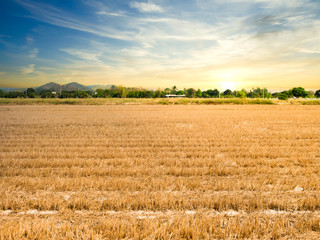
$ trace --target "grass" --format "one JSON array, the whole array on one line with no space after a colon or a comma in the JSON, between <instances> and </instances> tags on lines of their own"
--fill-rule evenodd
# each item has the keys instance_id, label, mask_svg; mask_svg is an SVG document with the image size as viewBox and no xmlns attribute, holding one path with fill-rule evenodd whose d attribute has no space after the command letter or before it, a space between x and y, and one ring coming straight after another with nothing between
<instances>
[{"instance_id":1,"label":"grass","mask_svg":"<svg viewBox=\"0 0 320 240\"><path fill-rule=\"evenodd\" d=\"M116 98L98 98L76 99L48 99L36 98L32 99L22 98L11 99L5 98L0 98L0 105L219 105L223 104L228 105L243 105L260 104L264 105L283 104L308 105L319 105L320 100L299 100L299 99L287 101L283 101L272 99L252 99L244 98L246 99L236 98L213 98L209 99L197 98L169 99L138 99L128 98L124 99Z\"/></svg>"},{"instance_id":2,"label":"grass","mask_svg":"<svg viewBox=\"0 0 320 240\"><path fill-rule=\"evenodd\" d=\"M216 105L223 104L240 105L253 104L257 104L270 105L275 104L272 100L266 99L245 99L235 98L233 99L207 99L200 101L200 104L209 104Z\"/></svg>"},{"instance_id":3,"label":"grass","mask_svg":"<svg viewBox=\"0 0 320 240\"><path fill-rule=\"evenodd\" d=\"M303 105L320 105L320 100L312 100L308 101L304 101L300 103Z\"/></svg>"},{"instance_id":4,"label":"grass","mask_svg":"<svg viewBox=\"0 0 320 240\"><path fill-rule=\"evenodd\" d=\"M282 239L316 239L320 237L320 161L319 144L320 115L319 106L289 105L264 105L236 104L226 105L202 103L200 99L190 99L196 102L177 104L173 103L189 99L163 99L170 107L157 104L150 105L137 103L96 105L1 105L0 111L0 239L218 239Z\"/></svg>"},{"instance_id":5,"label":"grass","mask_svg":"<svg viewBox=\"0 0 320 240\"><path fill-rule=\"evenodd\" d=\"M298 99L293 99L285 101L274 99L261 99L239 98L212 98L208 99L198 98L188 98L176 99L172 98L168 99L166 98L146 99L124 98L125 99L117 98L98 98L76 99L48 99L36 98L32 99L24 98L17 98L13 99L5 98L0 98L0 105L290 105L320 105L320 100Z\"/></svg>"}]
</instances>

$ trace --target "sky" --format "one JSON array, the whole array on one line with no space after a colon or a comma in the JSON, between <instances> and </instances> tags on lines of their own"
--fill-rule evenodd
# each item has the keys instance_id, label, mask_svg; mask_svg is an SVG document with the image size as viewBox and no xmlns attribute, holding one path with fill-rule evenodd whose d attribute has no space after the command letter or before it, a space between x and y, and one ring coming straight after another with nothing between
<instances>
[{"instance_id":1,"label":"sky","mask_svg":"<svg viewBox=\"0 0 320 240\"><path fill-rule=\"evenodd\" d=\"M271 90L282 90L300 86L310 90L320 89L320 0L137 0L0 0L0 87L36 87L52 81L61 84L76 82L86 85L104 85L111 84L129 87L142 87L154 89L176 86L180 89L192 87L204 90L216 88L223 90L228 88L235 90L244 88L265 87Z\"/></svg>"}]
</instances>

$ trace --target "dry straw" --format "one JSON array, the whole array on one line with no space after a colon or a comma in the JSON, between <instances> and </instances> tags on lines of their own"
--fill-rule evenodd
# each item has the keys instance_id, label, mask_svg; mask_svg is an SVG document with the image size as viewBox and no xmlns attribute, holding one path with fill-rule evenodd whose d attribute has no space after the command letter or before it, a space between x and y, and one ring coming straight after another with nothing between
<instances>
[{"instance_id":1,"label":"dry straw","mask_svg":"<svg viewBox=\"0 0 320 240\"><path fill-rule=\"evenodd\" d=\"M154 105L53 106L43 105L21 106L1 105L0 114L0 239L201 239L288 238L315 239L320 237L320 174L320 110L318 106L289 105L172 105L168 106Z\"/></svg>"}]
</instances>

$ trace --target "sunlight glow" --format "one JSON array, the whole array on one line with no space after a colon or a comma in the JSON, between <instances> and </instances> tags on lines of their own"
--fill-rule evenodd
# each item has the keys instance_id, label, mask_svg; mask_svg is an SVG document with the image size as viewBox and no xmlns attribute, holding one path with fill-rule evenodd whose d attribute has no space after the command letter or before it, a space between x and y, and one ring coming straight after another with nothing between
<instances>
[{"instance_id":1,"label":"sunlight glow","mask_svg":"<svg viewBox=\"0 0 320 240\"><path fill-rule=\"evenodd\" d=\"M218 79L219 79L220 85L220 90L224 91L228 89L232 90L236 90L236 84L237 86L238 77L237 79L238 74L236 71L227 69L229 70L227 71L223 70L223 71L217 73L217 71L213 76Z\"/></svg>"},{"instance_id":2,"label":"sunlight glow","mask_svg":"<svg viewBox=\"0 0 320 240\"><path fill-rule=\"evenodd\" d=\"M235 90L235 86L236 86L235 82L222 82L221 85L223 91L228 89L233 90Z\"/></svg>"},{"instance_id":3,"label":"sunlight glow","mask_svg":"<svg viewBox=\"0 0 320 240\"><path fill-rule=\"evenodd\" d=\"M233 91L233 90L237 90L235 89L236 87L236 83L233 81L231 81L232 77L232 76L227 77L227 75L225 81L221 82L221 84L220 85L223 91L229 89Z\"/></svg>"}]
</instances>

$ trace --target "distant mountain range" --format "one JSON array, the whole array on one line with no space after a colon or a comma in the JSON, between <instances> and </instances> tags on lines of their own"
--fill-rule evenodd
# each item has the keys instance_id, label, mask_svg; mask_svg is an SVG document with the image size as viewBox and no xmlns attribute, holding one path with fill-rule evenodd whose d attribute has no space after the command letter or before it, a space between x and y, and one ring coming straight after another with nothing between
<instances>
[{"instance_id":1,"label":"distant mountain range","mask_svg":"<svg viewBox=\"0 0 320 240\"><path fill-rule=\"evenodd\" d=\"M53 82L49 82L51 83L48 83L38 87L33 88L39 93L44 90L48 90L57 92L64 91L78 91L76 90L83 91L94 91L98 89L107 89L111 87L113 85L93 85L87 86L74 82L63 85L58 84ZM7 92L18 91L23 92L27 89L25 88L1 88L0 86L0 90Z\"/></svg>"},{"instance_id":2,"label":"distant mountain range","mask_svg":"<svg viewBox=\"0 0 320 240\"><path fill-rule=\"evenodd\" d=\"M108 89L113 85L89 85L91 86L86 86L88 87L92 89L92 90L103 89Z\"/></svg>"},{"instance_id":3,"label":"distant mountain range","mask_svg":"<svg viewBox=\"0 0 320 240\"><path fill-rule=\"evenodd\" d=\"M40 92L44 90L51 90L56 92L65 91L78 91L76 90L83 91L92 91L92 89L91 88L80 84L75 82L69 83L64 85L60 85L56 83L52 82L46 84L36 88L34 89L38 92Z\"/></svg>"},{"instance_id":4,"label":"distant mountain range","mask_svg":"<svg viewBox=\"0 0 320 240\"><path fill-rule=\"evenodd\" d=\"M4 88L0 87L0 91L1 90L4 92L11 92L16 91L23 92L27 89L25 88Z\"/></svg>"}]
</instances>

